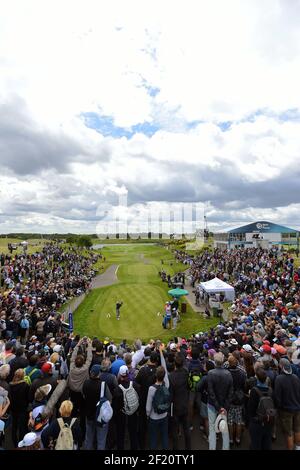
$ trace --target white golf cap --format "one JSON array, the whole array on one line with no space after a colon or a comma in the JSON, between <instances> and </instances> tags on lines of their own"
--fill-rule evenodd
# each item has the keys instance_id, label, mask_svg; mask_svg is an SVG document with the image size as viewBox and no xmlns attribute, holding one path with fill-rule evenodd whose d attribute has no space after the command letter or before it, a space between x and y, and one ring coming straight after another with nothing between
<instances>
[{"instance_id":1,"label":"white golf cap","mask_svg":"<svg viewBox=\"0 0 300 470\"><path fill-rule=\"evenodd\" d=\"M18 443L18 447L20 448L23 447L27 447L32 445L36 442L37 438L37 435L33 432L29 432L31 433L27 433L24 437L23 440Z\"/></svg>"}]
</instances>

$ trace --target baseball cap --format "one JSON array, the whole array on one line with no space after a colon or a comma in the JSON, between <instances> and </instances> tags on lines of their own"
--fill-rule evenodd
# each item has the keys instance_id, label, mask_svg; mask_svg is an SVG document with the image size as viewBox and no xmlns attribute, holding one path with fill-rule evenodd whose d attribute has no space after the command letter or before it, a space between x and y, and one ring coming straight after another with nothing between
<instances>
[{"instance_id":1,"label":"baseball cap","mask_svg":"<svg viewBox=\"0 0 300 470\"><path fill-rule=\"evenodd\" d=\"M232 339L228 342L232 345L238 345L238 341L237 343L236 339L232 338L234 339Z\"/></svg>"},{"instance_id":2,"label":"baseball cap","mask_svg":"<svg viewBox=\"0 0 300 470\"><path fill-rule=\"evenodd\" d=\"M99 377L99 376L101 372L101 366L99 364L95 364L91 367L90 374L91 375L95 377Z\"/></svg>"},{"instance_id":3,"label":"baseball cap","mask_svg":"<svg viewBox=\"0 0 300 470\"><path fill-rule=\"evenodd\" d=\"M271 354L271 348L268 344L264 344L262 347L263 352L267 354Z\"/></svg>"},{"instance_id":4,"label":"baseball cap","mask_svg":"<svg viewBox=\"0 0 300 470\"><path fill-rule=\"evenodd\" d=\"M177 347L175 343L171 343L170 346L170 350L176 350L177 348Z\"/></svg>"},{"instance_id":5,"label":"baseball cap","mask_svg":"<svg viewBox=\"0 0 300 470\"><path fill-rule=\"evenodd\" d=\"M287 351L286 350L282 345L277 345L275 344L274 346L277 351L280 355L285 355Z\"/></svg>"},{"instance_id":6,"label":"baseball cap","mask_svg":"<svg viewBox=\"0 0 300 470\"><path fill-rule=\"evenodd\" d=\"M52 372L52 364L47 362L46 363L45 362L41 368L42 372L45 373L51 374Z\"/></svg>"},{"instance_id":7,"label":"baseball cap","mask_svg":"<svg viewBox=\"0 0 300 470\"><path fill-rule=\"evenodd\" d=\"M36 401L41 401L49 394L52 389L52 386L49 384L45 384L47 385L40 386L36 391L34 397Z\"/></svg>"},{"instance_id":8,"label":"baseball cap","mask_svg":"<svg viewBox=\"0 0 300 470\"><path fill-rule=\"evenodd\" d=\"M37 437L36 433L32 432L29 432L31 433L27 433L24 437L23 440L18 443L18 448L31 446L32 445L36 442L37 438Z\"/></svg>"},{"instance_id":9,"label":"baseball cap","mask_svg":"<svg viewBox=\"0 0 300 470\"><path fill-rule=\"evenodd\" d=\"M126 376L128 372L128 367L126 365L122 365L119 370L119 375L124 376Z\"/></svg>"},{"instance_id":10,"label":"baseball cap","mask_svg":"<svg viewBox=\"0 0 300 470\"><path fill-rule=\"evenodd\" d=\"M53 349L53 352L59 353L61 351L62 347L61 345L55 345Z\"/></svg>"}]
</instances>

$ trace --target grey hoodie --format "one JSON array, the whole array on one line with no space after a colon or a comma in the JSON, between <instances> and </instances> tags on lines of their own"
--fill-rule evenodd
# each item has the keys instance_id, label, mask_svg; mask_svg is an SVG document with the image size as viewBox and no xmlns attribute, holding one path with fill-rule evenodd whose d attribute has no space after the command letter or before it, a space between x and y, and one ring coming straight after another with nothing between
<instances>
[{"instance_id":1,"label":"grey hoodie","mask_svg":"<svg viewBox=\"0 0 300 470\"><path fill-rule=\"evenodd\" d=\"M75 366L75 360L78 354L79 344L75 347L71 357L70 366L70 370L68 380L68 385L71 391L78 392L82 391L83 384L89 377L89 371L90 365L92 361L92 346L90 342L87 349L87 357L84 365L79 368Z\"/></svg>"}]
</instances>

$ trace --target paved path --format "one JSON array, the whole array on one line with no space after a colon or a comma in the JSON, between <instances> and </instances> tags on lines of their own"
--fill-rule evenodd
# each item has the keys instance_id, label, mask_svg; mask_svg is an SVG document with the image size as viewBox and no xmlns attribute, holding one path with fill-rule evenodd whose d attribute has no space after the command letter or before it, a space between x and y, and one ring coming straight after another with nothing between
<instances>
[{"instance_id":1,"label":"paved path","mask_svg":"<svg viewBox=\"0 0 300 470\"><path fill-rule=\"evenodd\" d=\"M92 290L98 288L105 287L119 282L117 277L118 265L114 264L107 268L105 272L96 276L92 281L91 288ZM81 295L72 299L69 303L64 306L62 313L65 314L70 311L74 312L84 300L87 294L85 293Z\"/></svg>"},{"instance_id":2,"label":"paved path","mask_svg":"<svg viewBox=\"0 0 300 470\"><path fill-rule=\"evenodd\" d=\"M195 300L195 296L192 291L193 289L194 288L185 286L184 288L189 291L189 294L185 296L188 302L196 313L204 313L205 309L204 306L202 306L196 305Z\"/></svg>"},{"instance_id":3,"label":"paved path","mask_svg":"<svg viewBox=\"0 0 300 470\"><path fill-rule=\"evenodd\" d=\"M189 285L185 284L184 289L185 289L190 293L184 297L186 298L186 299L192 308L196 313L204 313L205 309L206 308L202 305L203 306L196 305L195 300L195 296L193 292L192 291L196 288L194 288L190 285L190 281L188 278L189 274L189 268L188 268L184 271L186 278L186 280L189 284Z\"/></svg>"},{"instance_id":4,"label":"paved path","mask_svg":"<svg viewBox=\"0 0 300 470\"><path fill-rule=\"evenodd\" d=\"M107 286L114 284L118 282L117 273L119 266L115 264L110 265L103 274L98 275L93 279L92 284L92 289L99 288Z\"/></svg>"}]
</instances>

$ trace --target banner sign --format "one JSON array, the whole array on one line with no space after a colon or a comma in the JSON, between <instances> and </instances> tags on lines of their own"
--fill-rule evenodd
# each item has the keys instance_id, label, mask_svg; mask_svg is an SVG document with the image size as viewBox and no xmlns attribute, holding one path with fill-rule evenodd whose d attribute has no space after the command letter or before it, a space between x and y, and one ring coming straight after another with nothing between
<instances>
[{"instance_id":1,"label":"banner sign","mask_svg":"<svg viewBox=\"0 0 300 470\"><path fill-rule=\"evenodd\" d=\"M73 313L71 312L69 312L69 331L72 332L73 332Z\"/></svg>"}]
</instances>

